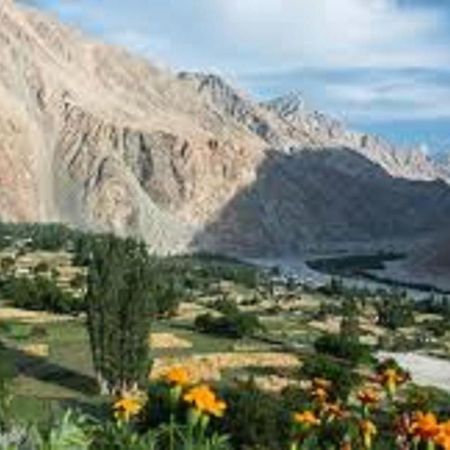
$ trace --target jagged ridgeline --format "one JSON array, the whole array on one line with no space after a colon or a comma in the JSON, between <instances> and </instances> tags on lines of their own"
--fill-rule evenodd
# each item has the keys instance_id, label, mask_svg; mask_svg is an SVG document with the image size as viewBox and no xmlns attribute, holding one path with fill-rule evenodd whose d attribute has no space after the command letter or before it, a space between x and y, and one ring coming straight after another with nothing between
<instances>
[{"instance_id":1,"label":"jagged ridgeline","mask_svg":"<svg viewBox=\"0 0 450 450\"><path fill-rule=\"evenodd\" d=\"M0 218L5 221L62 222L88 229L140 237L146 240L151 249L161 253L181 252L196 249L242 255L276 255L296 252L304 248L333 243L407 241L447 228L450 215L449 165L434 162L418 151L401 151L374 137L346 130L343 125L319 113L306 110L301 98L294 94L265 103L257 102L215 76L185 73L179 74L159 69L146 60L131 55L120 49L97 43L34 9L3 0L0 6Z\"/></svg>"}]
</instances>

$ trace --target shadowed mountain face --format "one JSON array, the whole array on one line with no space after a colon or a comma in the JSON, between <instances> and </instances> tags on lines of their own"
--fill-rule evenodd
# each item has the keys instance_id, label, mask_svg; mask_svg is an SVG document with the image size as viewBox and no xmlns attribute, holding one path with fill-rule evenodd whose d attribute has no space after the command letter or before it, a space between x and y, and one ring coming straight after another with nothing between
<instances>
[{"instance_id":1,"label":"shadowed mountain face","mask_svg":"<svg viewBox=\"0 0 450 450\"><path fill-rule=\"evenodd\" d=\"M450 226L450 188L444 181L416 181L391 176L382 168L352 150L343 148L324 148L320 150L305 150L289 155L271 152L259 168L256 181L233 198L220 213L218 217L196 236L195 244L217 251L254 256L266 255L271 256L292 255L309 247L313 248L321 243L330 248L336 243L380 243L384 241L400 242L429 234Z\"/></svg>"},{"instance_id":2,"label":"shadowed mountain face","mask_svg":"<svg viewBox=\"0 0 450 450\"><path fill-rule=\"evenodd\" d=\"M419 151L401 151L375 137L349 131L341 124L317 112L308 112L299 96L292 95L265 103L258 103L215 76L164 71L120 49L100 44L34 10L17 5L11 0L0 2L0 220L25 221L60 221L87 228L143 237L154 251L164 253L198 249L230 251L241 255L278 254L293 253L310 245L355 241L375 243L388 239L413 239L442 230L450 219L448 166L436 164Z\"/></svg>"}]
</instances>

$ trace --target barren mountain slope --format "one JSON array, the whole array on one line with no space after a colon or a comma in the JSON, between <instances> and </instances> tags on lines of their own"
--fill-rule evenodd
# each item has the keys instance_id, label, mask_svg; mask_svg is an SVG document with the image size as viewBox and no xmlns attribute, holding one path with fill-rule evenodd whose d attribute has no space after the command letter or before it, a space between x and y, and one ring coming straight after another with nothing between
<instances>
[{"instance_id":1,"label":"barren mountain slope","mask_svg":"<svg viewBox=\"0 0 450 450\"><path fill-rule=\"evenodd\" d=\"M182 251L193 247L241 253L275 253L295 251L305 243L357 240L376 241L391 237L412 238L438 230L450 221L450 190L443 171L420 153L403 153L373 137L346 131L343 126L318 113L305 111L298 98L282 98L269 103L257 103L216 76L196 74L174 74L160 69L119 49L94 42L43 14L17 5L10 0L0 1L0 220L63 221L76 225L144 237L153 249L162 252Z\"/></svg>"},{"instance_id":2,"label":"barren mountain slope","mask_svg":"<svg viewBox=\"0 0 450 450\"><path fill-rule=\"evenodd\" d=\"M191 229L206 219L217 206L226 201L241 185L252 181L252 172L262 155L263 142L237 124L225 120L191 88L180 84L176 76L159 70L121 50L91 42L40 13L2 2L0 13L0 159L1 215L4 219L27 220L62 220L90 226L112 228L118 231L142 234L158 247L166 242L175 248L178 240L183 247L189 242Z\"/></svg>"}]
</instances>

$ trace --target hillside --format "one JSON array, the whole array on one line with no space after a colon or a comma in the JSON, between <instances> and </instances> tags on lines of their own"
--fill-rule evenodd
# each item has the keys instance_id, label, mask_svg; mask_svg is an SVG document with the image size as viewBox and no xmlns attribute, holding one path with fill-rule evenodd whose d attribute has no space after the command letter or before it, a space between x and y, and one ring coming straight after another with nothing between
<instances>
[{"instance_id":1,"label":"hillside","mask_svg":"<svg viewBox=\"0 0 450 450\"><path fill-rule=\"evenodd\" d=\"M214 75L168 72L120 49L98 43L38 12L7 0L0 7L0 219L7 221L60 221L86 228L142 236L153 250L163 253L202 249L249 255L293 253L307 246L353 241L377 244L388 240L409 240L445 229L450 219L450 192L448 172L418 151L403 152L375 137L349 131L341 124L319 113L306 110L300 97L291 95L265 103L257 102Z\"/></svg>"}]
</instances>

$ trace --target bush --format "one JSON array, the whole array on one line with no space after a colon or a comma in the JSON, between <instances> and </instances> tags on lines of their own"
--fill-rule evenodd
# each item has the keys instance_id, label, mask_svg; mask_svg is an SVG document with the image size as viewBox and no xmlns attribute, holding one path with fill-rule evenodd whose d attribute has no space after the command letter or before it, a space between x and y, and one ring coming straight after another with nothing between
<instances>
[{"instance_id":1,"label":"bush","mask_svg":"<svg viewBox=\"0 0 450 450\"><path fill-rule=\"evenodd\" d=\"M358 340L339 335L327 334L317 339L314 345L317 352L334 357L344 359L352 365L358 365L356 364L371 362L372 360L370 349L367 345L361 344Z\"/></svg>"},{"instance_id":2,"label":"bush","mask_svg":"<svg viewBox=\"0 0 450 450\"><path fill-rule=\"evenodd\" d=\"M195 328L200 332L237 339L252 336L254 333L262 328L259 319L256 315L249 313L236 312L231 314L215 317L208 313L197 316L195 323Z\"/></svg>"},{"instance_id":3,"label":"bush","mask_svg":"<svg viewBox=\"0 0 450 450\"><path fill-rule=\"evenodd\" d=\"M244 449L278 450L287 447L289 436L291 420L291 412L285 409L277 396L261 391L251 380L243 384L225 389L222 394L228 406L227 413L223 419L222 426L222 431L230 435L233 448Z\"/></svg>"},{"instance_id":4,"label":"bush","mask_svg":"<svg viewBox=\"0 0 450 450\"><path fill-rule=\"evenodd\" d=\"M399 295L395 295L385 299L376 305L378 317L378 324L389 329L394 330L398 329L398 328L410 326L414 324L414 309L413 302Z\"/></svg>"},{"instance_id":5,"label":"bush","mask_svg":"<svg viewBox=\"0 0 450 450\"><path fill-rule=\"evenodd\" d=\"M75 297L68 293L63 291L56 285L54 281L39 276L34 279L18 278L10 279L7 287L4 287L14 306L25 309L41 311L48 311L61 314L77 314L85 309L85 302L84 298Z\"/></svg>"}]
</instances>

